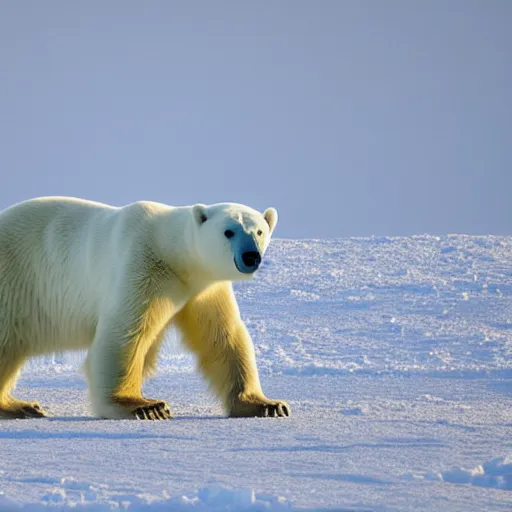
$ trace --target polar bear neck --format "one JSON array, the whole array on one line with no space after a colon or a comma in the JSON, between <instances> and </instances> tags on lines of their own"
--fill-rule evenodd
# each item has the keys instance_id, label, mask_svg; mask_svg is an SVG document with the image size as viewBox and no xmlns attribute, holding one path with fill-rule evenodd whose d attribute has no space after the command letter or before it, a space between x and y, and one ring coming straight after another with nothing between
<instances>
[{"instance_id":1,"label":"polar bear neck","mask_svg":"<svg viewBox=\"0 0 512 512\"><path fill-rule=\"evenodd\" d=\"M207 270L202 268L197 254L196 241L197 227L193 216L190 207L175 207L163 206L156 211L151 216L152 255L154 268L165 267L167 274L180 281L190 297L194 296L218 281Z\"/></svg>"}]
</instances>

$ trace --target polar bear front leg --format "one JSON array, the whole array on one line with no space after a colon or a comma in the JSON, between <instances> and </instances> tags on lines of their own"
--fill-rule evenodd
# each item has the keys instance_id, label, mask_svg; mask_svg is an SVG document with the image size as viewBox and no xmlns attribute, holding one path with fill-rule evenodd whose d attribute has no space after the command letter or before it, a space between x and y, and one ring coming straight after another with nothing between
<instances>
[{"instance_id":1,"label":"polar bear front leg","mask_svg":"<svg viewBox=\"0 0 512 512\"><path fill-rule=\"evenodd\" d=\"M149 399L142 396L142 386L144 373L146 369L146 357L152 350L152 344L159 341L158 333L161 329L163 311L161 305L156 312L152 305L143 311L132 312L128 309L120 310L100 320L95 339L87 357L86 368L93 411L99 417L114 419L144 419L153 420L168 419L173 416L166 401Z\"/></svg>"},{"instance_id":2,"label":"polar bear front leg","mask_svg":"<svg viewBox=\"0 0 512 512\"><path fill-rule=\"evenodd\" d=\"M238 306L230 282L223 282L212 286L188 303L175 317L176 324L182 333L185 345L197 354L200 368L208 380L213 390L222 401L228 415L232 417L269 416L274 417L290 415L290 407L285 401L268 399L262 391L255 359L254 347L247 329L240 317Z\"/></svg>"}]
</instances>

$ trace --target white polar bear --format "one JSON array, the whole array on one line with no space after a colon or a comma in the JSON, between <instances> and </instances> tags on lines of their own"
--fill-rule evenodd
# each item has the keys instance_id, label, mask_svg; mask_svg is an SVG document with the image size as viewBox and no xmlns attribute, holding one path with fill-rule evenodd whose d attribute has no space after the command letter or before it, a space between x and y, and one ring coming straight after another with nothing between
<instances>
[{"instance_id":1,"label":"white polar bear","mask_svg":"<svg viewBox=\"0 0 512 512\"><path fill-rule=\"evenodd\" d=\"M160 346L166 330L172 323L181 331L186 346L196 353L199 366L230 416L288 416L291 410L286 402L266 398L261 388L251 339L240 317L231 282L250 278L259 266L277 222L277 211L271 207L262 214L244 205L228 203L174 207L152 202L138 202L121 208L73 198L50 197L28 200L0 212L0 416L19 418L45 416L39 403L16 400L10 394L24 361L29 357L68 350L89 349L85 365L93 411L97 417L113 418L167 419L172 415L165 401L143 398L141 391L143 379L154 371Z\"/></svg>"}]
</instances>

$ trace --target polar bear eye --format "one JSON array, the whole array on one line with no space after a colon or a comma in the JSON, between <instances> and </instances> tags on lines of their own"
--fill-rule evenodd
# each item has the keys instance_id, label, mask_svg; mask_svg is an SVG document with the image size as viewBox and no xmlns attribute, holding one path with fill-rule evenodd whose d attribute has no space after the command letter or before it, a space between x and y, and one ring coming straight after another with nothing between
<instances>
[{"instance_id":1,"label":"polar bear eye","mask_svg":"<svg viewBox=\"0 0 512 512\"><path fill-rule=\"evenodd\" d=\"M224 233L225 237L229 239L233 237L236 234L233 231L228 229Z\"/></svg>"},{"instance_id":2,"label":"polar bear eye","mask_svg":"<svg viewBox=\"0 0 512 512\"><path fill-rule=\"evenodd\" d=\"M262 234L262 230L258 230L257 233L258 236L261 236Z\"/></svg>"}]
</instances>

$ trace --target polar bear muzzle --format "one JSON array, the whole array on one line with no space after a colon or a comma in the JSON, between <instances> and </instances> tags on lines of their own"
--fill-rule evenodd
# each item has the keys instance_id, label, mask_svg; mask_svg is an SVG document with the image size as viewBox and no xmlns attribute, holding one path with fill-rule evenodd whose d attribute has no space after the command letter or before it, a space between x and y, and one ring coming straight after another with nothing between
<instances>
[{"instance_id":1,"label":"polar bear muzzle","mask_svg":"<svg viewBox=\"0 0 512 512\"><path fill-rule=\"evenodd\" d=\"M252 251L246 251L240 254L235 254L234 258L234 262L239 272L246 274L251 274L257 270L261 262L261 257L260 253L256 250Z\"/></svg>"},{"instance_id":2,"label":"polar bear muzzle","mask_svg":"<svg viewBox=\"0 0 512 512\"><path fill-rule=\"evenodd\" d=\"M240 229L233 228L225 231L225 235L228 239L231 245L235 266L240 273L246 274L250 274L256 271L261 263L262 257L258 247L252 235Z\"/></svg>"}]
</instances>

